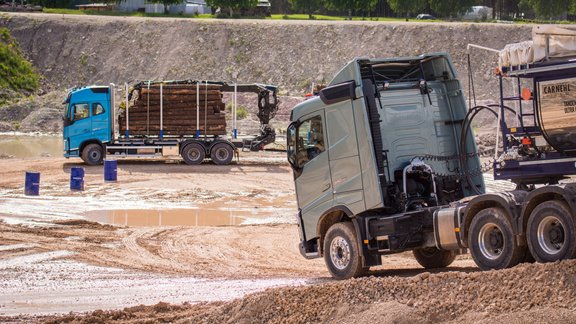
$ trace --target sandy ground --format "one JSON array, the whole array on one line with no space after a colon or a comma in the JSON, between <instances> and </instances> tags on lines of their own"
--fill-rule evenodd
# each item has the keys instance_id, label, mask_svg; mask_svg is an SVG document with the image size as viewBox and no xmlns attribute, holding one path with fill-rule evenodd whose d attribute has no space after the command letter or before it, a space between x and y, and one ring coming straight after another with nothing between
<instances>
[{"instance_id":1,"label":"sandy ground","mask_svg":"<svg viewBox=\"0 0 576 324\"><path fill-rule=\"evenodd\" d=\"M485 322L535 318L540 322L548 322L546 314L553 313L558 322L571 322L576 314L576 278L575 263L570 261L555 265L524 265L501 272L479 272L468 255L459 256L451 266L441 271L428 272L421 268L408 252L385 257L382 267L373 270L370 277L343 282L333 282L320 259L304 260L297 251L298 236L294 216L296 210L291 173L282 153L263 152L242 154L240 162L227 166L216 166L208 163L198 166L188 166L178 161L118 161L118 183L104 183L102 166L86 167L85 192L71 192L68 187L71 167L80 166L80 160L56 158L0 160L0 321L97 322L117 321L130 322L151 321L190 322L363 322L376 320L384 322L429 322L444 321ZM24 173L32 170L41 172L41 196L23 196ZM540 280L532 286L514 286L528 278L550 273L558 277L550 282ZM508 189L509 185L486 177L490 190ZM475 305L465 312L457 312L466 300ZM114 217L101 211L120 211ZM209 218L224 220L210 225ZM223 226L227 217L235 221ZM514 303L516 293L523 296ZM137 222L144 216L149 222ZM191 219L180 224L175 220ZM168 217L173 225L165 225Z\"/></svg>"},{"instance_id":2,"label":"sandy ground","mask_svg":"<svg viewBox=\"0 0 576 324\"><path fill-rule=\"evenodd\" d=\"M81 160L54 158L0 160L0 275L3 279L0 297L0 315L62 313L100 309L109 309L160 302L189 302L227 300L269 287L306 284L329 280L322 260L304 260L297 251L298 236L294 218L296 210L291 172L284 160L284 154L267 152L242 154L240 162L229 166L200 165L191 167L177 161L119 161L117 183L104 183L102 166L86 167L85 192L71 192L68 187L71 167L80 165ZM143 211L182 210L174 218L199 217L193 213L208 208L208 213L200 217L221 217L239 214L243 225L225 226L144 226L136 222L134 226L114 226L92 222L86 217L99 210L139 210ZM23 196L24 173L31 170L41 172L40 197ZM386 267L378 271L391 271L420 268L408 253L389 257ZM464 257L453 265L457 268L474 268L470 258Z\"/></svg>"}]
</instances>

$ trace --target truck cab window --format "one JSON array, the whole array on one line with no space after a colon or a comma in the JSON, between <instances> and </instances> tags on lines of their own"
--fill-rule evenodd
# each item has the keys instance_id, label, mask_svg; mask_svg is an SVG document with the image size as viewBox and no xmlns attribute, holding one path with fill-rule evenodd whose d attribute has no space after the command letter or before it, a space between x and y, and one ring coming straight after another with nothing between
<instances>
[{"instance_id":1,"label":"truck cab window","mask_svg":"<svg viewBox=\"0 0 576 324\"><path fill-rule=\"evenodd\" d=\"M296 143L296 159L297 165L301 167L320 154L325 151L325 146L323 133L322 120L319 115L301 123L297 130Z\"/></svg>"},{"instance_id":2,"label":"truck cab window","mask_svg":"<svg viewBox=\"0 0 576 324\"><path fill-rule=\"evenodd\" d=\"M92 106L92 116L96 116L104 113L105 111L103 106L99 103L93 103Z\"/></svg>"},{"instance_id":3,"label":"truck cab window","mask_svg":"<svg viewBox=\"0 0 576 324\"><path fill-rule=\"evenodd\" d=\"M80 103L82 104L75 104L73 107L73 115L72 113L73 119L71 120L78 120L83 119L89 117L89 105L85 103Z\"/></svg>"}]
</instances>

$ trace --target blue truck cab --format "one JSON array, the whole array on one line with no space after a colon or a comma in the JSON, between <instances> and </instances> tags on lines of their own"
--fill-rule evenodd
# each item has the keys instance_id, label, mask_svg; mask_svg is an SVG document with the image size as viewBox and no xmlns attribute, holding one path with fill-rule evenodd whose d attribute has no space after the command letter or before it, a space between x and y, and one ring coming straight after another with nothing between
<instances>
[{"instance_id":1,"label":"blue truck cab","mask_svg":"<svg viewBox=\"0 0 576 324\"><path fill-rule=\"evenodd\" d=\"M104 156L104 145L111 142L114 138L113 111L113 85L109 86L90 86L79 88L74 88L69 91L66 100L64 101L65 107L63 118L64 124L63 130L64 150L64 155L66 158L73 157L81 157L88 165L100 164Z\"/></svg>"}]
</instances>

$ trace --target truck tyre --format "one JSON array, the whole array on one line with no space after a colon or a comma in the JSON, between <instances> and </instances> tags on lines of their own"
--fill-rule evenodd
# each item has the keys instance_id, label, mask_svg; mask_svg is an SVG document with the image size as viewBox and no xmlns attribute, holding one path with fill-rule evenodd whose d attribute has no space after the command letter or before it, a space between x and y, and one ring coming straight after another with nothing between
<instances>
[{"instance_id":1,"label":"truck tyre","mask_svg":"<svg viewBox=\"0 0 576 324\"><path fill-rule=\"evenodd\" d=\"M362 262L353 224L349 222L343 222L332 225L328 230L325 237L323 250L325 262L329 271L334 278L340 280L359 276L365 273L366 269L362 268Z\"/></svg>"},{"instance_id":2,"label":"truck tyre","mask_svg":"<svg viewBox=\"0 0 576 324\"><path fill-rule=\"evenodd\" d=\"M413 250L413 254L415 258L420 265L426 269L443 268L448 266L454 262L456 256L456 252L452 251L440 250L434 247L427 247Z\"/></svg>"},{"instance_id":3,"label":"truck tyre","mask_svg":"<svg viewBox=\"0 0 576 324\"><path fill-rule=\"evenodd\" d=\"M228 165L232 161L234 153L233 148L229 145L225 143L217 143L212 147L210 155L211 159L215 164L220 165Z\"/></svg>"},{"instance_id":4,"label":"truck tyre","mask_svg":"<svg viewBox=\"0 0 576 324\"><path fill-rule=\"evenodd\" d=\"M183 148L181 153L182 157L186 164L191 165L197 165L202 163L205 158L205 148L199 143L189 143Z\"/></svg>"},{"instance_id":5,"label":"truck tyre","mask_svg":"<svg viewBox=\"0 0 576 324\"><path fill-rule=\"evenodd\" d=\"M576 236L575 223L569 208L564 202L556 200L551 200L539 204L532 212L529 217L527 224L527 241L529 250L537 262L553 262L558 260L575 258L576 254Z\"/></svg>"},{"instance_id":6,"label":"truck tyre","mask_svg":"<svg viewBox=\"0 0 576 324\"><path fill-rule=\"evenodd\" d=\"M512 227L504 211L500 208L493 207L481 210L473 219L470 226L468 237L468 243L471 255L478 266L481 270L510 268L516 265L525 258L526 246L516 246Z\"/></svg>"},{"instance_id":7,"label":"truck tyre","mask_svg":"<svg viewBox=\"0 0 576 324\"><path fill-rule=\"evenodd\" d=\"M81 157L84 162L89 165L98 165L102 163L103 161L103 149L101 145L94 143L93 144L89 144L83 149Z\"/></svg>"}]
</instances>

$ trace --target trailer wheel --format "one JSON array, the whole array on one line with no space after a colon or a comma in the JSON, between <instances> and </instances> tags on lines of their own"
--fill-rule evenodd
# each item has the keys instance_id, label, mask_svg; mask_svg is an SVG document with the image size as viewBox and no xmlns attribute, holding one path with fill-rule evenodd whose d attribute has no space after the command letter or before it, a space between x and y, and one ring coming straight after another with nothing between
<instances>
[{"instance_id":1,"label":"trailer wheel","mask_svg":"<svg viewBox=\"0 0 576 324\"><path fill-rule=\"evenodd\" d=\"M368 269L362 268L362 262L353 224L349 222L343 222L332 225L328 230L324 242L324 256L325 262L329 271L334 278L340 280L360 276Z\"/></svg>"},{"instance_id":2,"label":"trailer wheel","mask_svg":"<svg viewBox=\"0 0 576 324\"><path fill-rule=\"evenodd\" d=\"M472 257L481 270L509 268L515 266L525 258L526 247L516 245L511 225L506 216L504 211L500 208L487 208L476 214L470 226L468 238L468 243Z\"/></svg>"},{"instance_id":3,"label":"trailer wheel","mask_svg":"<svg viewBox=\"0 0 576 324\"><path fill-rule=\"evenodd\" d=\"M182 157L186 164L191 165L197 165L202 163L205 158L205 149L201 144L197 143L189 143L183 148L181 153Z\"/></svg>"},{"instance_id":4,"label":"trailer wheel","mask_svg":"<svg viewBox=\"0 0 576 324\"><path fill-rule=\"evenodd\" d=\"M212 147L210 155L211 159L215 164L220 165L228 165L232 161L234 153L233 148L229 145L225 143L217 143Z\"/></svg>"},{"instance_id":5,"label":"trailer wheel","mask_svg":"<svg viewBox=\"0 0 576 324\"><path fill-rule=\"evenodd\" d=\"M81 157L84 162L89 165L98 165L102 163L103 161L103 150L101 145L94 143L93 144L89 144L83 149Z\"/></svg>"},{"instance_id":6,"label":"trailer wheel","mask_svg":"<svg viewBox=\"0 0 576 324\"><path fill-rule=\"evenodd\" d=\"M454 262L456 256L456 252L452 251L440 250L434 247L430 247L426 248L417 249L413 250L413 254L415 258L420 265L426 269L439 268L443 268L448 266Z\"/></svg>"},{"instance_id":7,"label":"trailer wheel","mask_svg":"<svg viewBox=\"0 0 576 324\"><path fill-rule=\"evenodd\" d=\"M564 259L570 259L576 257L576 233L574 221L569 208L564 202L556 200L551 200L539 204L532 212L529 217L527 224L527 242L531 253L537 262L551 262Z\"/></svg>"}]
</instances>

